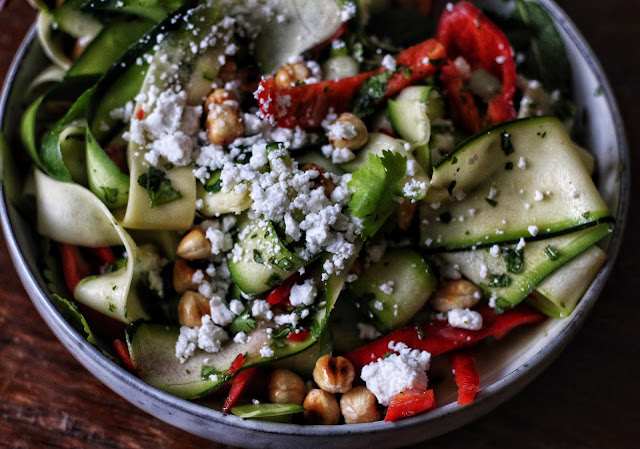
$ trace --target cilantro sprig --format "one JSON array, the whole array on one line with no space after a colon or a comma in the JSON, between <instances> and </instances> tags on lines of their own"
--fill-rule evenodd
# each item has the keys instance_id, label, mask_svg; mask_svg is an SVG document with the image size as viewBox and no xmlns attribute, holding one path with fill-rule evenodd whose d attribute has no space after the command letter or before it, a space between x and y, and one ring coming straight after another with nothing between
<instances>
[{"instance_id":1,"label":"cilantro sprig","mask_svg":"<svg viewBox=\"0 0 640 449\"><path fill-rule=\"evenodd\" d=\"M374 236L379 229L393 212L398 204L396 197L402 193L398 182L405 176L407 158L400 154L384 149L381 156L369 154L367 161L352 174L352 178L347 185L354 192L348 206L352 215L362 219L363 228L361 234L364 239Z\"/></svg>"}]
</instances>

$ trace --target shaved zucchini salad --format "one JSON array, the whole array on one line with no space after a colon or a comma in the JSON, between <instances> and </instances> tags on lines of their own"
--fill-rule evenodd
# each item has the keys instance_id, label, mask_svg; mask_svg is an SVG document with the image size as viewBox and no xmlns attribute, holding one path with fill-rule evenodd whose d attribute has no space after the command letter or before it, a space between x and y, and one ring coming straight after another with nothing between
<instances>
[{"instance_id":1,"label":"shaved zucchini salad","mask_svg":"<svg viewBox=\"0 0 640 449\"><path fill-rule=\"evenodd\" d=\"M439 381L428 378L431 359L446 354L458 388L458 404L469 404L481 387L473 347L502 337L515 327L569 316L604 262L605 254L596 244L612 231L614 219L593 183L594 158L574 141L575 107L571 104L570 68L562 41L546 11L534 1L511 1L506 16L489 16L467 1L441 6L425 0L39 0L38 38L51 62L24 93L27 106L16 140L4 143L6 193L22 214L36 223L51 300L73 326L112 359L154 387L186 399L218 396L223 411L248 419L315 424L359 423L406 418L435 408Z\"/></svg>"}]
</instances>

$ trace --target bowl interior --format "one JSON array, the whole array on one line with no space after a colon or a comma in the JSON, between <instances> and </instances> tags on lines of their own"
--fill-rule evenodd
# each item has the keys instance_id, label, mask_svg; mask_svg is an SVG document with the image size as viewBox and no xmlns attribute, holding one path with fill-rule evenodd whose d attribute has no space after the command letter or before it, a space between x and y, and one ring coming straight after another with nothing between
<instances>
[{"instance_id":1,"label":"bowl interior","mask_svg":"<svg viewBox=\"0 0 640 449\"><path fill-rule=\"evenodd\" d=\"M412 443L436 436L461 425L488 411L515 393L547 366L573 335L596 300L613 265L620 243L628 202L629 181L627 149L622 124L611 89L595 57L569 19L551 1L541 0L554 19L566 44L573 71L574 99L579 111L581 131L587 148L593 153L597 161L596 177L601 194L611 210L617 215L617 229L603 244L610 258L572 315L564 320L548 320L540 325L521 329L495 344L478 348L477 359L482 391L471 406L461 407L455 403L456 392L447 362L434 364L433 371L444 378L437 392L440 407L431 413L390 425L386 423L328 427L284 425L245 421L208 408L217 405L208 400L194 403L178 399L145 384L116 365L83 339L60 315L49 301L45 280L36 263L39 259L33 223L27 222L3 196L2 207L3 228L12 257L25 287L42 316L63 343L82 364L117 393L141 408L167 422L199 435L222 442L249 447L289 446L318 447L325 445L329 436L333 447L349 447L371 445L378 447L394 447ZM16 58L8 76L0 103L0 121L2 130L9 136L14 135L25 107L23 95L32 79L48 64L32 29ZM503 0L487 0L479 4L498 9L506 8Z\"/></svg>"}]
</instances>

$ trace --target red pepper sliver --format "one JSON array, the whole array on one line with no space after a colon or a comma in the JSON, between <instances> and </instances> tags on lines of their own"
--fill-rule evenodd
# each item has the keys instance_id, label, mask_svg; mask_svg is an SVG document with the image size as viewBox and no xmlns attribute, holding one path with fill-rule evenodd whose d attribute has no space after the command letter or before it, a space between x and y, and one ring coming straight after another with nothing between
<instances>
[{"instance_id":1,"label":"red pepper sliver","mask_svg":"<svg viewBox=\"0 0 640 449\"><path fill-rule=\"evenodd\" d=\"M224 413L228 413L245 391L250 384L256 373L257 367L251 367L238 373L233 379L231 388L223 406L222 410Z\"/></svg>"},{"instance_id":2,"label":"red pepper sliver","mask_svg":"<svg viewBox=\"0 0 640 449\"><path fill-rule=\"evenodd\" d=\"M83 257L79 247L74 245L63 243L58 243L58 247L63 269L63 274L66 286L73 293L78 283L83 279L91 275L92 274L90 265Z\"/></svg>"},{"instance_id":3,"label":"red pepper sliver","mask_svg":"<svg viewBox=\"0 0 640 449\"><path fill-rule=\"evenodd\" d=\"M307 340L309 336L309 332L310 333L308 329L302 329L297 332L290 332L287 337L288 340L296 342L303 342Z\"/></svg>"},{"instance_id":4,"label":"red pepper sliver","mask_svg":"<svg viewBox=\"0 0 640 449\"><path fill-rule=\"evenodd\" d=\"M449 354L449 361L454 374L455 382L458 387L458 404L463 405L468 404L472 402L479 389L479 375L476 368L475 359L473 353L469 351L458 351Z\"/></svg>"},{"instance_id":5,"label":"red pepper sliver","mask_svg":"<svg viewBox=\"0 0 640 449\"><path fill-rule=\"evenodd\" d=\"M450 327L447 321L439 320L426 323L422 325L422 330L420 334L415 325L406 326L390 333L345 355L352 362L357 374L366 365L384 356L389 350L389 342L402 342L415 349L428 351L433 356L476 345L480 341L490 336L500 338L512 329L523 324L542 321L546 316L542 313L524 304L519 305L500 314L496 314L487 304L483 304L476 309L483 317L483 328L476 331Z\"/></svg>"},{"instance_id":6,"label":"red pepper sliver","mask_svg":"<svg viewBox=\"0 0 640 449\"><path fill-rule=\"evenodd\" d=\"M137 112L136 116L138 120L143 120L144 116L144 111L143 109L139 109Z\"/></svg>"},{"instance_id":7,"label":"red pepper sliver","mask_svg":"<svg viewBox=\"0 0 640 449\"><path fill-rule=\"evenodd\" d=\"M123 363L128 370L134 372L136 371L136 369L132 362L128 348L126 344L122 340L116 339L113 343L113 347L116 353Z\"/></svg>"},{"instance_id":8,"label":"red pepper sliver","mask_svg":"<svg viewBox=\"0 0 640 449\"><path fill-rule=\"evenodd\" d=\"M261 112L274 121L279 127L288 128L318 129L331 110L337 114L351 110L352 102L361 85L369 78L385 70L384 66L378 69L335 81L328 81L282 89L277 88L273 77L262 80L258 89L258 101ZM418 81L431 77L437 70L436 62L446 58L444 47L434 39L430 39L400 52L395 60L401 68L406 66L409 70L396 72L389 78L384 98L391 97L404 88Z\"/></svg>"},{"instance_id":9,"label":"red pepper sliver","mask_svg":"<svg viewBox=\"0 0 640 449\"><path fill-rule=\"evenodd\" d=\"M479 9L469 2L463 1L450 8L445 8L439 21L436 37L445 47L450 62L447 69L442 71L442 80L445 88L444 93L453 115L468 132L474 133L479 131L482 125L481 119L476 121L474 115L478 113L477 108L470 95L459 82L461 75L452 62L461 55L470 66L472 70L483 69L500 80L502 84L501 92L489 101L487 115L490 125L517 118L512 99L517 89L517 77L512 48L505 34L482 13Z\"/></svg>"},{"instance_id":10,"label":"red pepper sliver","mask_svg":"<svg viewBox=\"0 0 640 449\"><path fill-rule=\"evenodd\" d=\"M235 375L242 366L244 362L244 356L243 354L239 354L234 360L230 366L228 370L228 375L231 377Z\"/></svg>"},{"instance_id":11,"label":"red pepper sliver","mask_svg":"<svg viewBox=\"0 0 640 449\"><path fill-rule=\"evenodd\" d=\"M300 275L296 273L283 281L280 285L276 287L270 292L266 298L267 303L268 303L272 306L281 302L285 299L289 297L291 289L296 282L300 279Z\"/></svg>"},{"instance_id":12,"label":"red pepper sliver","mask_svg":"<svg viewBox=\"0 0 640 449\"><path fill-rule=\"evenodd\" d=\"M428 390L425 392L416 394L400 393L394 396L391 400L389 404L385 418L387 422L409 417L432 409L436 407L436 403L433 390Z\"/></svg>"}]
</instances>

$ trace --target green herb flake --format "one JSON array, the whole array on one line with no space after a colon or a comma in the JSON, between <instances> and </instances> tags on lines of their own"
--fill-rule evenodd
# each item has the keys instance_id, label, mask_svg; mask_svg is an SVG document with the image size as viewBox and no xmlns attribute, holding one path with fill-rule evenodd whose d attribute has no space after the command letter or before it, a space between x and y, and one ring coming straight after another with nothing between
<instances>
[{"instance_id":1,"label":"green herb flake","mask_svg":"<svg viewBox=\"0 0 640 449\"><path fill-rule=\"evenodd\" d=\"M511 273L518 274L522 272L524 268L524 251L521 249L502 248L502 253L503 259L507 267L507 271Z\"/></svg>"},{"instance_id":2,"label":"green herb flake","mask_svg":"<svg viewBox=\"0 0 640 449\"><path fill-rule=\"evenodd\" d=\"M500 136L501 138L501 148L505 155L509 155L513 153L515 150L511 141L511 137L509 133L505 131L503 131Z\"/></svg>"},{"instance_id":3,"label":"green herb flake","mask_svg":"<svg viewBox=\"0 0 640 449\"><path fill-rule=\"evenodd\" d=\"M271 274L267 280L266 284L270 287L273 288L277 286L282 282L281 277L274 273L272 274Z\"/></svg>"},{"instance_id":4,"label":"green herb flake","mask_svg":"<svg viewBox=\"0 0 640 449\"><path fill-rule=\"evenodd\" d=\"M249 313L242 313L234 319L230 326L230 330L234 335L240 332L244 332L247 333L254 329L256 325L256 321L251 316Z\"/></svg>"},{"instance_id":5,"label":"green herb flake","mask_svg":"<svg viewBox=\"0 0 640 449\"><path fill-rule=\"evenodd\" d=\"M253 258L255 262L260 264L264 264L264 260L259 250L254 248L253 251Z\"/></svg>"},{"instance_id":6,"label":"green herb flake","mask_svg":"<svg viewBox=\"0 0 640 449\"><path fill-rule=\"evenodd\" d=\"M513 170L514 165L513 162L507 162L505 165L505 170Z\"/></svg>"},{"instance_id":7,"label":"green herb flake","mask_svg":"<svg viewBox=\"0 0 640 449\"><path fill-rule=\"evenodd\" d=\"M227 372L223 372L216 369L215 367L207 365L202 365L201 372L201 376L202 380L211 380L210 377L213 376L217 376L218 380L217 382L226 382L229 377Z\"/></svg>"},{"instance_id":8,"label":"green herb flake","mask_svg":"<svg viewBox=\"0 0 640 449\"><path fill-rule=\"evenodd\" d=\"M118 189L104 186L100 186L101 191L102 190L104 197L105 202L109 204L114 204L117 202L118 198Z\"/></svg>"},{"instance_id":9,"label":"green herb flake","mask_svg":"<svg viewBox=\"0 0 640 449\"><path fill-rule=\"evenodd\" d=\"M502 274L490 274L490 281L488 284L489 287L497 287L502 288L510 286L512 281L511 277L504 273Z\"/></svg>"},{"instance_id":10,"label":"green herb flake","mask_svg":"<svg viewBox=\"0 0 640 449\"><path fill-rule=\"evenodd\" d=\"M115 304L111 303L109 303L109 310L110 312L114 312L116 309L116 308Z\"/></svg>"},{"instance_id":11,"label":"green herb flake","mask_svg":"<svg viewBox=\"0 0 640 449\"><path fill-rule=\"evenodd\" d=\"M388 70L385 71L371 77L363 82L353 102L353 113L360 117L365 117L372 114L379 102L383 99L387 89L389 79L396 72Z\"/></svg>"},{"instance_id":12,"label":"green herb flake","mask_svg":"<svg viewBox=\"0 0 640 449\"><path fill-rule=\"evenodd\" d=\"M162 170L158 169L154 167L150 167L149 171L139 176L138 180L138 184L148 190L152 208L165 204L178 199L183 196L171 186L171 181L166 178L166 173Z\"/></svg>"},{"instance_id":13,"label":"green herb flake","mask_svg":"<svg viewBox=\"0 0 640 449\"><path fill-rule=\"evenodd\" d=\"M544 252L548 259L554 261L559 257L559 251L551 246L549 244L544 250Z\"/></svg>"},{"instance_id":14,"label":"green herb flake","mask_svg":"<svg viewBox=\"0 0 640 449\"><path fill-rule=\"evenodd\" d=\"M489 198L485 198L486 202L493 207L496 207L498 203L496 203L498 202Z\"/></svg>"},{"instance_id":15,"label":"green herb flake","mask_svg":"<svg viewBox=\"0 0 640 449\"><path fill-rule=\"evenodd\" d=\"M449 185L447 190L448 190L449 197L453 195L453 189L455 188L456 182L454 179Z\"/></svg>"}]
</instances>

